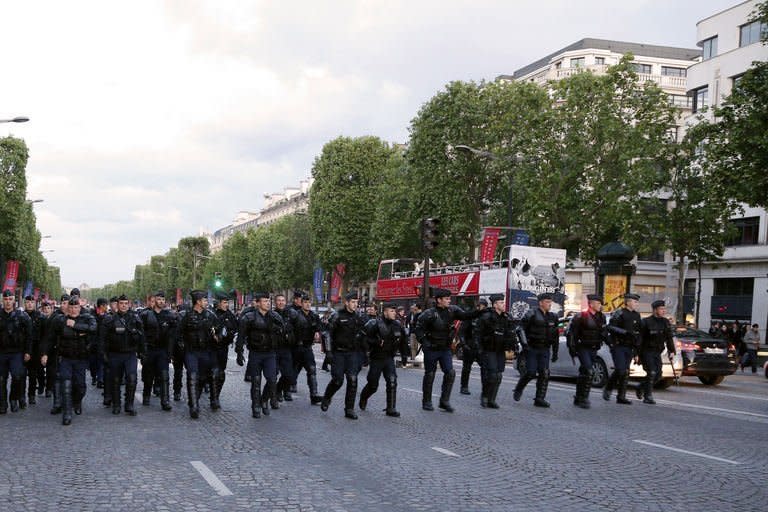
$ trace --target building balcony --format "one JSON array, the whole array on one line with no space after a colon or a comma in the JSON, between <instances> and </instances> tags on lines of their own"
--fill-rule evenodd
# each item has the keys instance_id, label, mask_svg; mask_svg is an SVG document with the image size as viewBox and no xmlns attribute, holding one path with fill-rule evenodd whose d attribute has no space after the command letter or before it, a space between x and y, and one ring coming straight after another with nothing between
<instances>
[{"instance_id":1,"label":"building balcony","mask_svg":"<svg viewBox=\"0 0 768 512\"><path fill-rule=\"evenodd\" d=\"M676 76L658 75L639 73L637 78L642 82L651 81L655 83L665 90L672 89L677 89L683 92L687 90L686 85L686 76ZM588 71L600 75L605 74L609 66L604 64L602 65L595 65L576 67L555 69L554 79L559 80L572 76L580 72Z\"/></svg>"}]
</instances>

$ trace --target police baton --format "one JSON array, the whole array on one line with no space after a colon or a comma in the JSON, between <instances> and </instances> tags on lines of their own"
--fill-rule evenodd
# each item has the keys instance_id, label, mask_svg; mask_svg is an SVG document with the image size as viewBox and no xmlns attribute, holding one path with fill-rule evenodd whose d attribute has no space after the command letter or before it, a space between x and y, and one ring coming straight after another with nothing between
<instances>
[{"instance_id":1,"label":"police baton","mask_svg":"<svg viewBox=\"0 0 768 512\"><path fill-rule=\"evenodd\" d=\"M673 356L671 352L668 352L668 359L669 359L673 374L673 377L675 385L679 387L679 377L674 366L674 360Z\"/></svg>"}]
</instances>

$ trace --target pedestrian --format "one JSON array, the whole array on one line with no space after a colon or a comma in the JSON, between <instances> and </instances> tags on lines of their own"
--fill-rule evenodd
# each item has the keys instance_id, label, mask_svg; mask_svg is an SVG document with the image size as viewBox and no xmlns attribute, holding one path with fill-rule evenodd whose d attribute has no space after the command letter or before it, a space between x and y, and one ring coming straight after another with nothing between
<instances>
[{"instance_id":1,"label":"pedestrian","mask_svg":"<svg viewBox=\"0 0 768 512\"><path fill-rule=\"evenodd\" d=\"M418 354L420 346L416 334L416 327L419 315L423 312L424 306L421 302L417 302L412 305L411 306L409 314L407 318L406 326L409 332L409 346L411 359L414 360Z\"/></svg>"},{"instance_id":2,"label":"pedestrian","mask_svg":"<svg viewBox=\"0 0 768 512\"><path fill-rule=\"evenodd\" d=\"M48 342L47 350L48 352L48 362L46 368L46 397L53 396L53 404L50 413L56 415L62 413L61 396L61 383L58 377L58 350L55 337L51 337L47 331L45 338ZM61 315L66 316L70 297L68 294L63 294L60 298L59 307L53 311L46 324L46 329L48 330L53 321L56 317Z\"/></svg>"},{"instance_id":3,"label":"pedestrian","mask_svg":"<svg viewBox=\"0 0 768 512\"><path fill-rule=\"evenodd\" d=\"M443 373L442 387L439 403L439 408L447 412L453 412L454 408L450 405L450 397L455 378L455 371L453 367L451 345L453 338L452 328L455 320L463 320L470 321L478 316L478 311L467 312L457 306L451 304L451 291L439 288L434 291L436 304L419 315L416 325L416 336L424 351L424 358L425 372L422 383L422 409L429 411L435 410L432 404L432 390L438 363Z\"/></svg>"},{"instance_id":4,"label":"pedestrian","mask_svg":"<svg viewBox=\"0 0 768 512\"><path fill-rule=\"evenodd\" d=\"M180 318L177 331L177 343L181 343L181 349L184 353L184 363L187 373L187 389L189 412L192 419L199 419L199 399L202 392L202 379L211 376L210 409L214 411L221 409L217 391L218 375L217 358L216 353L220 331L217 317L208 307L207 294L200 290L192 290L190 294L193 307Z\"/></svg>"},{"instance_id":5,"label":"pedestrian","mask_svg":"<svg viewBox=\"0 0 768 512\"><path fill-rule=\"evenodd\" d=\"M321 326L320 337L320 341L321 351L324 357L322 362L321 369L326 372L330 372L332 363L332 354L330 350L325 349L330 346L328 342L328 338L329 320L332 312L330 309L325 311L320 319Z\"/></svg>"},{"instance_id":6,"label":"pedestrian","mask_svg":"<svg viewBox=\"0 0 768 512\"><path fill-rule=\"evenodd\" d=\"M358 375L362 368L365 346L364 340L360 335L364 324L362 316L357 311L358 301L356 293L351 292L345 295L344 307L332 315L329 321L328 339L333 358L331 380L326 387L321 404L321 411L328 411L333 395L343 386L346 376L346 387L344 413L346 418L355 420L358 418L354 410L358 383Z\"/></svg>"},{"instance_id":7,"label":"pedestrian","mask_svg":"<svg viewBox=\"0 0 768 512\"><path fill-rule=\"evenodd\" d=\"M597 358L597 352L607 338L606 320L602 310L603 305L602 298L594 293L587 296L588 309L573 318L569 326L568 341L568 347L571 358L578 358L580 364L574 400L574 405L584 409L590 409L589 393L594 375L594 364Z\"/></svg>"},{"instance_id":8,"label":"pedestrian","mask_svg":"<svg viewBox=\"0 0 768 512\"><path fill-rule=\"evenodd\" d=\"M466 395L470 395L469 386L469 381L471 374L472 365L476 362L481 366L480 348L473 334L473 329L480 317L469 321L462 321L459 328L459 349L461 352L462 367L460 383L460 393ZM477 306L477 310L481 316L483 311L488 307L488 301L485 299L480 299Z\"/></svg>"},{"instance_id":9,"label":"pedestrian","mask_svg":"<svg viewBox=\"0 0 768 512\"><path fill-rule=\"evenodd\" d=\"M642 387L638 387L638 398L643 398L643 403L650 404L656 403L653 398L652 391L657 379L661 378L662 366L661 354L665 347L670 355L676 354L672 333L672 327L666 316L666 306L664 300L656 300L651 305L653 311L652 315L642 320L641 325L641 341L639 354L646 376Z\"/></svg>"},{"instance_id":10,"label":"pedestrian","mask_svg":"<svg viewBox=\"0 0 768 512\"><path fill-rule=\"evenodd\" d=\"M103 320L98 334L99 346L99 352L110 367L112 414L118 415L121 411L121 401L120 394L122 382L125 378L125 412L131 416L135 416L137 412L134 406L134 399L137 386L137 364L138 358L144 358L146 354L146 348L142 322L135 311L130 307L131 303L126 294L118 295L117 311Z\"/></svg>"},{"instance_id":11,"label":"pedestrian","mask_svg":"<svg viewBox=\"0 0 768 512\"><path fill-rule=\"evenodd\" d=\"M759 350L760 341L759 330L759 324L754 323L744 337L745 353L741 361L741 371L743 372L745 366L751 365L752 373L757 373L757 354Z\"/></svg>"},{"instance_id":12,"label":"pedestrian","mask_svg":"<svg viewBox=\"0 0 768 512\"><path fill-rule=\"evenodd\" d=\"M607 341L610 347L614 369L603 390L603 399L609 401L613 387L618 388L616 404L631 405L631 401L626 396L630 365L640 346L641 316L636 310L641 296L633 293L625 293L624 298L624 305L612 314L609 324Z\"/></svg>"},{"instance_id":13,"label":"pedestrian","mask_svg":"<svg viewBox=\"0 0 768 512\"><path fill-rule=\"evenodd\" d=\"M284 330L282 317L276 312L271 310L269 294L265 293L257 293L253 296L257 302L257 306L255 310L247 312L240 320L237 340L235 349L237 356L237 364L242 367L245 363L244 352L244 347L248 347L248 362L246 370L251 379L251 408L253 418L260 418L262 411L265 416L270 414L270 403L273 409L278 409L276 374L276 359L275 348L277 339L283 335ZM261 390L262 374L266 382L264 391Z\"/></svg>"},{"instance_id":14,"label":"pedestrian","mask_svg":"<svg viewBox=\"0 0 768 512\"><path fill-rule=\"evenodd\" d=\"M377 391L381 375L384 375L386 386L386 416L399 417L400 413L396 409L397 378L394 358L405 335L403 326L397 319L396 305L392 303L384 303L382 317L369 319L362 328L367 339L366 345L369 350L369 367L367 377L367 382L361 392L359 402L360 410L365 411L370 397Z\"/></svg>"},{"instance_id":15,"label":"pedestrian","mask_svg":"<svg viewBox=\"0 0 768 512\"><path fill-rule=\"evenodd\" d=\"M24 311L15 308L15 298L13 292L5 289L2 293L2 309L0 309L0 414L7 414L9 399L11 412L18 412L24 391L24 362L30 361L32 349L32 323L30 318ZM8 394L8 386L7 381L10 373L11 379L10 398Z\"/></svg>"},{"instance_id":16,"label":"pedestrian","mask_svg":"<svg viewBox=\"0 0 768 512\"><path fill-rule=\"evenodd\" d=\"M558 322L558 316L551 312L553 297L552 293L544 293L537 295L538 307L528 311L521 320L521 325L525 334L520 341L525 354L526 370L525 374L521 375L513 394L513 400L519 401L526 385L536 377L536 392L533 405L540 407L548 408L551 404L545 400L548 387L550 355L551 349L551 362L556 362L558 358L559 341Z\"/></svg>"},{"instance_id":17,"label":"pedestrian","mask_svg":"<svg viewBox=\"0 0 768 512\"><path fill-rule=\"evenodd\" d=\"M292 401L291 389L295 384L295 373L293 362L293 354L296 345L295 340L294 329L298 318L298 312L292 308L287 307L287 300L284 294L277 294L275 297L275 310L281 317L283 321L284 335L278 342L276 349L277 367L279 371L280 375L277 385L277 393L278 401Z\"/></svg>"},{"instance_id":18,"label":"pedestrian","mask_svg":"<svg viewBox=\"0 0 768 512\"><path fill-rule=\"evenodd\" d=\"M294 380L296 380L301 370L305 370L307 383L310 394L310 401L312 405L318 405L322 400L318 393L318 388L316 370L316 364L312 347L314 342L320 340L321 325L319 316L313 311L310 296L303 293L300 297L301 308L297 312L296 321L294 325L294 334L296 346L292 355L294 368Z\"/></svg>"},{"instance_id":19,"label":"pedestrian","mask_svg":"<svg viewBox=\"0 0 768 512\"><path fill-rule=\"evenodd\" d=\"M486 408L499 409L497 398L506 364L506 351L518 351L519 328L515 327L505 310L505 298L503 294L492 294L489 298L491 308L482 310L472 329L475 344L479 349L479 355L482 385L481 392L481 407Z\"/></svg>"},{"instance_id":20,"label":"pedestrian","mask_svg":"<svg viewBox=\"0 0 768 512\"><path fill-rule=\"evenodd\" d=\"M32 346L29 360L25 362L25 366L27 381L22 384L21 401L24 398L24 388L26 383L28 400L30 405L36 404L36 396L39 385L43 383L42 374L42 366L40 360L41 355L40 351L42 324L45 320L41 313L36 309L36 302L33 296L29 295L24 298L24 311L29 316L31 324L31 329L30 334L32 342ZM24 404L20 401L20 407L24 409Z\"/></svg>"},{"instance_id":21,"label":"pedestrian","mask_svg":"<svg viewBox=\"0 0 768 512\"><path fill-rule=\"evenodd\" d=\"M58 370L62 393L62 425L71 425L73 412L77 415L82 414L82 401L87 392L86 377L86 371L92 347L96 343L97 327L96 319L87 312L82 312L79 298L76 294L70 298L66 316L60 314L53 320L49 330L49 339L55 339L55 344L58 348L59 365ZM42 349L41 364L46 365L49 359L46 343Z\"/></svg>"},{"instance_id":22,"label":"pedestrian","mask_svg":"<svg viewBox=\"0 0 768 512\"><path fill-rule=\"evenodd\" d=\"M173 410L169 399L169 362L175 340L176 315L166 307L164 291L157 291L152 297L152 306L141 311L140 316L146 341L147 353L142 365L143 391L143 398L142 405L150 406L153 384L159 385L161 408L165 411Z\"/></svg>"},{"instance_id":23,"label":"pedestrian","mask_svg":"<svg viewBox=\"0 0 768 512\"><path fill-rule=\"evenodd\" d=\"M403 368L407 368L408 364L408 358L410 354L409 337L409 329L406 324L405 306L398 306L396 318L403 328L405 336L403 336L399 349L400 357L400 366Z\"/></svg>"},{"instance_id":24,"label":"pedestrian","mask_svg":"<svg viewBox=\"0 0 768 512\"><path fill-rule=\"evenodd\" d=\"M181 393L183 386L183 377L185 356L184 343L179 341L178 330L178 326L182 318L187 314L187 310L182 303L179 307L176 316L176 324L174 332L174 341L171 354L171 363L173 367L173 399L176 403L181 400Z\"/></svg>"},{"instance_id":25,"label":"pedestrian","mask_svg":"<svg viewBox=\"0 0 768 512\"><path fill-rule=\"evenodd\" d=\"M218 373L216 391L218 395L216 398L218 401L222 389L226 379L226 368L228 363L230 347L233 344L238 332L239 324L239 320L230 309L230 295L221 292L216 295L218 301L214 311L218 319L220 331L220 338L216 348L216 354Z\"/></svg>"}]
</instances>

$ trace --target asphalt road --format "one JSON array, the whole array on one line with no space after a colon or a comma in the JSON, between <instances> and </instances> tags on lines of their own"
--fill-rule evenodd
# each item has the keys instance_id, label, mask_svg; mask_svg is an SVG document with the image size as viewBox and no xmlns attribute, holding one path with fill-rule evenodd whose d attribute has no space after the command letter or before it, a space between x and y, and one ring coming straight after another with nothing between
<instances>
[{"instance_id":1,"label":"asphalt road","mask_svg":"<svg viewBox=\"0 0 768 512\"><path fill-rule=\"evenodd\" d=\"M590 411L572 406L573 382L551 382L548 396L552 409L533 408L534 382L529 385L521 402L511 400L517 372L508 367L499 397L500 410L486 410L479 407L479 369L473 371L470 396L459 395L457 384L452 400L456 413L421 411L421 369L399 370L398 419L384 416L384 382L357 422L343 418L343 389L336 395L328 413L310 405L303 372L296 400L258 420L250 417L249 386L242 381L242 369L230 361L220 412L211 412L204 399L200 420L190 420L185 402L175 402L173 412L161 412L156 396L149 408L138 404L138 417L114 416L101 405L101 391L90 387L82 416L75 416L72 426L62 427L59 416L49 415L51 399L39 398L37 404L19 413L0 416L0 510L155 511L200 510L370 511L396 510L451 511L577 510L594 511L629 510L741 511L768 510L768 380L759 373L730 376L722 385L710 389L687 377L680 386L656 392L657 405L622 406L604 401L595 390ZM319 377L321 392L329 378L321 370ZM440 375L434 389L439 393Z\"/></svg>"}]
</instances>

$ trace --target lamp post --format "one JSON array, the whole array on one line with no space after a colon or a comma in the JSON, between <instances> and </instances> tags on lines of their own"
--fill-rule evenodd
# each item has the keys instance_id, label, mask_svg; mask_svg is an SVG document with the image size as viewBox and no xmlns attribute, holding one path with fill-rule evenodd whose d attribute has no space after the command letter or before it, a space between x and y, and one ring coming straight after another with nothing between
<instances>
[{"instance_id":1,"label":"lamp post","mask_svg":"<svg viewBox=\"0 0 768 512\"><path fill-rule=\"evenodd\" d=\"M208 259L212 259L212 257L192 252L193 260L192 278L193 282L192 285L193 289L196 289L196 273L198 258Z\"/></svg>"},{"instance_id":2,"label":"lamp post","mask_svg":"<svg viewBox=\"0 0 768 512\"><path fill-rule=\"evenodd\" d=\"M0 123L21 123L28 122L30 118L23 116L19 116L9 119L0 119Z\"/></svg>"},{"instance_id":3,"label":"lamp post","mask_svg":"<svg viewBox=\"0 0 768 512\"><path fill-rule=\"evenodd\" d=\"M28 199L26 201L27 204L31 204L40 203L44 201L43 199L36 199L32 200Z\"/></svg>"}]
</instances>

